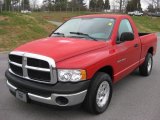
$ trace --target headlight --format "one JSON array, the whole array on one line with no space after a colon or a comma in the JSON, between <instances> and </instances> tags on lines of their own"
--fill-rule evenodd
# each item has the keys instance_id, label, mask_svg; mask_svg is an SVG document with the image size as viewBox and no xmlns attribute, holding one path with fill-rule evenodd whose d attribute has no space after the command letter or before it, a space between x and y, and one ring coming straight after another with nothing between
<instances>
[{"instance_id":1,"label":"headlight","mask_svg":"<svg viewBox=\"0 0 160 120\"><path fill-rule=\"evenodd\" d=\"M73 70L75 69L71 70L63 69L59 69L58 72L58 80L64 82L77 82L82 80L86 80L86 71L84 70Z\"/></svg>"}]
</instances>

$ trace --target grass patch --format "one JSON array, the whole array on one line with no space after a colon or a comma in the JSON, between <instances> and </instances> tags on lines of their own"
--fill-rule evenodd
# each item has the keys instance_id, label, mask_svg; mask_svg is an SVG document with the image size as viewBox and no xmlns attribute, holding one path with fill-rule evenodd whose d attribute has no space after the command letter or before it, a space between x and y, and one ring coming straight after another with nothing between
<instances>
[{"instance_id":1,"label":"grass patch","mask_svg":"<svg viewBox=\"0 0 160 120\"><path fill-rule=\"evenodd\" d=\"M26 15L19 13L12 13L7 12L3 13L0 13L0 51L11 50L18 46L27 42L30 41L41 38L46 37L47 37L52 30L55 29L56 26L53 25L49 23L44 19L42 19L35 17L26 14Z\"/></svg>"},{"instance_id":2,"label":"grass patch","mask_svg":"<svg viewBox=\"0 0 160 120\"><path fill-rule=\"evenodd\" d=\"M32 13L32 16L42 17L40 18L48 20L53 20L59 22L63 22L68 19L76 16L83 15L92 14L96 14L92 12L83 11L79 11L81 12L44 12L36 13Z\"/></svg>"},{"instance_id":3,"label":"grass patch","mask_svg":"<svg viewBox=\"0 0 160 120\"><path fill-rule=\"evenodd\" d=\"M153 17L147 16L144 16L140 17L133 17L133 19L135 22L137 27L140 32L160 32L160 17Z\"/></svg>"},{"instance_id":4,"label":"grass patch","mask_svg":"<svg viewBox=\"0 0 160 120\"><path fill-rule=\"evenodd\" d=\"M0 30L0 35L6 34L7 32L7 30L1 29Z\"/></svg>"}]
</instances>

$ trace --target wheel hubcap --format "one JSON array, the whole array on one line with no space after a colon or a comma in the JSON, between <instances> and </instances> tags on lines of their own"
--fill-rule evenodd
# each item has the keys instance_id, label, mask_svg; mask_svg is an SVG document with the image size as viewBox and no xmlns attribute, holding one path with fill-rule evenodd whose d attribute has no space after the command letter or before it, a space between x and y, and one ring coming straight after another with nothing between
<instances>
[{"instance_id":1,"label":"wheel hubcap","mask_svg":"<svg viewBox=\"0 0 160 120\"><path fill-rule=\"evenodd\" d=\"M147 68L149 73L151 71L152 65L152 60L151 57L148 61L148 67Z\"/></svg>"},{"instance_id":2,"label":"wheel hubcap","mask_svg":"<svg viewBox=\"0 0 160 120\"><path fill-rule=\"evenodd\" d=\"M107 81L103 81L100 85L97 92L96 99L96 100L98 107L103 107L107 102L109 98L110 88L110 86L108 82Z\"/></svg>"}]
</instances>

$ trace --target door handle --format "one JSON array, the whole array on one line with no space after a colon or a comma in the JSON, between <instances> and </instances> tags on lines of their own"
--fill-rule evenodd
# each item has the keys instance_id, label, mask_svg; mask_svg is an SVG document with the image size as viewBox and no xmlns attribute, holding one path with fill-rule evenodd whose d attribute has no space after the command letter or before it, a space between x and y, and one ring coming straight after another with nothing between
<instances>
[{"instance_id":1,"label":"door handle","mask_svg":"<svg viewBox=\"0 0 160 120\"><path fill-rule=\"evenodd\" d=\"M140 45L136 44L135 43L134 47L138 47Z\"/></svg>"}]
</instances>

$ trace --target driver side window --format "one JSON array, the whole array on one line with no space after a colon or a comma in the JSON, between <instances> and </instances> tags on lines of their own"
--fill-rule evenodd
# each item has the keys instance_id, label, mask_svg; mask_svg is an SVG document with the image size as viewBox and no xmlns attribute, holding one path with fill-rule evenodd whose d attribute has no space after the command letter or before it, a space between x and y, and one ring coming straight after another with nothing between
<instances>
[{"instance_id":1,"label":"driver side window","mask_svg":"<svg viewBox=\"0 0 160 120\"><path fill-rule=\"evenodd\" d=\"M121 21L118 32L117 43L122 42L120 40L121 34L125 32L129 32L133 33L133 30L130 23L127 19L125 19Z\"/></svg>"}]
</instances>

